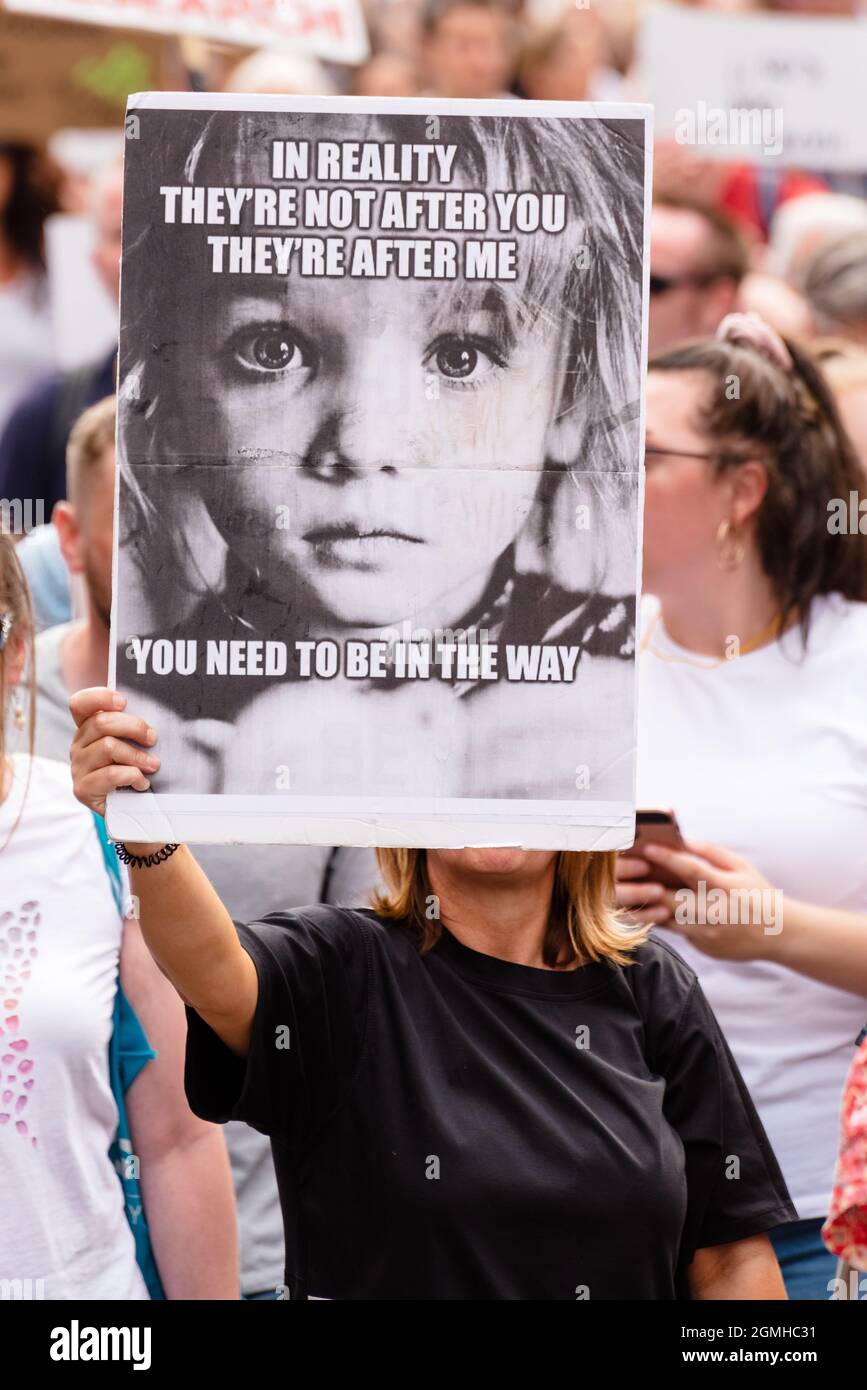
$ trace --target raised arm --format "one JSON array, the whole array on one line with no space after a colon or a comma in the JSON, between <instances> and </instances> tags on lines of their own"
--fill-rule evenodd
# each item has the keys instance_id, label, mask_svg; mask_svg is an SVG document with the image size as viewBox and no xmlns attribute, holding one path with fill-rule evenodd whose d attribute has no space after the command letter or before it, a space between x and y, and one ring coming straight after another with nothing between
<instances>
[{"instance_id":1,"label":"raised arm","mask_svg":"<svg viewBox=\"0 0 867 1390\"><path fill-rule=\"evenodd\" d=\"M131 888L139 900L140 928L153 958L185 1002L190 1005L235 1054L246 1055L258 997L258 980L254 964L241 945L230 916L188 848L182 845L170 858L152 868L131 868ZM122 786L144 791L149 789L148 773L156 772L160 761L151 751L158 735L144 720L126 712L126 698L104 687L79 691L69 702L77 728L70 752L75 796L88 807L104 817L106 793ZM163 847L159 844L129 844L132 853L144 856Z\"/></svg>"}]
</instances>

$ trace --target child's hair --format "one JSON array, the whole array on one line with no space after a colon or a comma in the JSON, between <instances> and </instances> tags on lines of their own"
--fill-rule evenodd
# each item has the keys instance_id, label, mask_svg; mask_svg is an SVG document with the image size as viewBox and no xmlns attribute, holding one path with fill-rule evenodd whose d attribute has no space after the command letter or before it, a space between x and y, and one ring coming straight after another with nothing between
<instances>
[{"instance_id":1,"label":"child's hair","mask_svg":"<svg viewBox=\"0 0 867 1390\"><path fill-rule=\"evenodd\" d=\"M509 327L539 334L564 326L564 384L557 412L564 457L545 460L549 476L539 484L543 512L550 517L554 493L570 470L587 470L583 486L597 489L600 512L619 506L626 480L606 486L606 474L636 475L642 332L641 303L645 157L642 122L636 120L520 118L509 119L440 116L436 142L460 146L459 174L469 188L566 193L567 225L562 233L519 237L519 281L491 283ZM124 270L124 306L133 306L137 318L126 317L121 364L119 459L124 481L137 501L137 515L122 540L135 542L140 561L155 571L153 548L167 544L165 519L130 473L137 463L213 463L199 451L203 407L181 366L191 318L208 304L206 249L199 229L165 228L153 206L154 189L147 189L148 202L135 204L152 223L126 247ZM366 130L357 116L282 113L178 113L173 145L180 151L177 171L165 170L165 182L194 185L267 183L269 139L308 136L315 118L339 133L342 123L352 138L430 144L429 115L370 115ZM440 283L438 292L458 306L467 287L458 280ZM156 469L145 470L156 496L161 486ZM159 344L143 358L141 343ZM189 283L203 286L194 298L188 294ZM127 180L132 198L146 196ZM160 294L152 292L155 273L160 275ZM541 520L539 533L547 537L552 528ZM273 461L286 458L275 442ZM177 547L174 570L182 573Z\"/></svg>"},{"instance_id":2,"label":"child's hair","mask_svg":"<svg viewBox=\"0 0 867 1390\"><path fill-rule=\"evenodd\" d=\"M616 853L612 852L560 852L557 856L554 890L543 948L543 960L550 969L559 964L607 960L614 965L631 965L634 950L646 941L651 928L625 924L618 916L614 905ZM376 858L386 889L373 894L372 907L384 919L406 922L413 932L422 955L435 946L443 929L438 913L431 915L432 894L427 869L427 851L420 849L376 849Z\"/></svg>"},{"instance_id":3,"label":"child's hair","mask_svg":"<svg viewBox=\"0 0 867 1390\"><path fill-rule=\"evenodd\" d=\"M700 373L709 384L694 424L713 446L715 470L720 474L752 458L762 462L767 472L768 488L755 517L756 539L763 569L774 586L784 622L797 614L806 641L812 601L820 595L836 592L853 601L867 601L867 537L860 534L833 534L828 528L830 500L865 494L865 479L825 378L806 350L785 339L794 367L788 372L754 348L714 338L687 342L651 359L649 371ZM734 380L738 385L737 395L727 389Z\"/></svg>"}]
</instances>

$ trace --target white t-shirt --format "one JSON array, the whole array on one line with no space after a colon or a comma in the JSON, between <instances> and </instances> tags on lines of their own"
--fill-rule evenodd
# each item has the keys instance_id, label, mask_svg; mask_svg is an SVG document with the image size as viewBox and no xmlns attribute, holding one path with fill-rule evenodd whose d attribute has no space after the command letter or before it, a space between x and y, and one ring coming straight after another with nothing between
<instances>
[{"instance_id":1,"label":"white t-shirt","mask_svg":"<svg viewBox=\"0 0 867 1390\"><path fill-rule=\"evenodd\" d=\"M12 788L0 811L0 917L0 1174L0 1280L22 1281L22 1296L58 1300L142 1300L149 1295L137 1264L120 1181L107 1155L119 1120L109 1082L108 1059L122 930L92 817L72 796L69 766L16 753ZM23 803L25 808L9 842L5 843Z\"/></svg>"},{"instance_id":2,"label":"white t-shirt","mask_svg":"<svg viewBox=\"0 0 867 1390\"><path fill-rule=\"evenodd\" d=\"M376 860L370 849L259 845L194 845L194 853L233 919L244 922L255 921L272 910L324 901L350 906L366 904L377 878ZM239 1232L241 1288L244 1295L274 1289L283 1284L285 1257L283 1223L269 1138L239 1121L229 1121L224 1128L235 1188ZM69 748L75 730L61 669L62 644L75 623L47 627L36 639L37 708L35 746L41 755L62 761L68 768Z\"/></svg>"},{"instance_id":3,"label":"white t-shirt","mask_svg":"<svg viewBox=\"0 0 867 1390\"><path fill-rule=\"evenodd\" d=\"M790 629L779 641L709 669L704 659L674 644L663 629L655 600L645 606L639 694L638 806L673 808L685 837L715 843L746 857L783 893L801 901L867 914L867 604L850 603L835 595L815 601L806 656L797 629ZM747 1083L802 1219L826 1215L834 1173L842 1089L856 1038L867 1017L867 1000L765 961L735 962L713 959L692 946L683 935L666 929L660 933L695 969Z\"/></svg>"}]
</instances>

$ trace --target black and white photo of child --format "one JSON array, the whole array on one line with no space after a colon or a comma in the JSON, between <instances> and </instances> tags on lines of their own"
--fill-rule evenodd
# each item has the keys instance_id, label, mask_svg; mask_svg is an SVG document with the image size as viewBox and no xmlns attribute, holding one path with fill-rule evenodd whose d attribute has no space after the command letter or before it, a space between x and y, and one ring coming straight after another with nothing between
<instances>
[{"instance_id":1,"label":"black and white photo of child","mask_svg":"<svg viewBox=\"0 0 867 1390\"><path fill-rule=\"evenodd\" d=\"M152 789L161 792L534 801L631 801L645 190L645 122L628 116L452 115L430 116L404 102L374 111L142 110L139 139L127 142L120 385L120 539L115 637L117 683L160 727L162 767ZM181 189L288 188L300 180L273 178L274 141L368 152L380 178L336 180L363 210L393 186L436 195L477 192L444 227L444 200L403 197L404 229L367 223L380 274L303 275L297 258L284 274L244 260L221 238L268 230L247 217L234 227L180 223ZM491 209L494 193L536 192L552 230L517 231L515 276L435 278L439 242L462 267L467 239L505 240ZM222 657L206 661L207 643L223 643ZM359 235L330 225L317 238ZM313 164L303 187L323 187Z\"/></svg>"}]
</instances>

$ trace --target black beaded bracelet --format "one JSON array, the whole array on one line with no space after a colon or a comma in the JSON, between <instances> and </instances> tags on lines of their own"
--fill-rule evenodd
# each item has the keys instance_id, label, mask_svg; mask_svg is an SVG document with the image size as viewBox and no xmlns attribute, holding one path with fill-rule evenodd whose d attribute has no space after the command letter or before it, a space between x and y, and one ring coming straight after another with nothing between
<instances>
[{"instance_id":1,"label":"black beaded bracelet","mask_svg":"<svg viewBox=\"0 0 867 1390\"><path fill-rule=\"evenodd\" d=\"M168 859L180 846L175 843L166 844L157 852L144 856L140 856L130 853L123 842L113 842L117 856L124 864L136 867L152 867Z\"/></svg>"}]
</instances>

